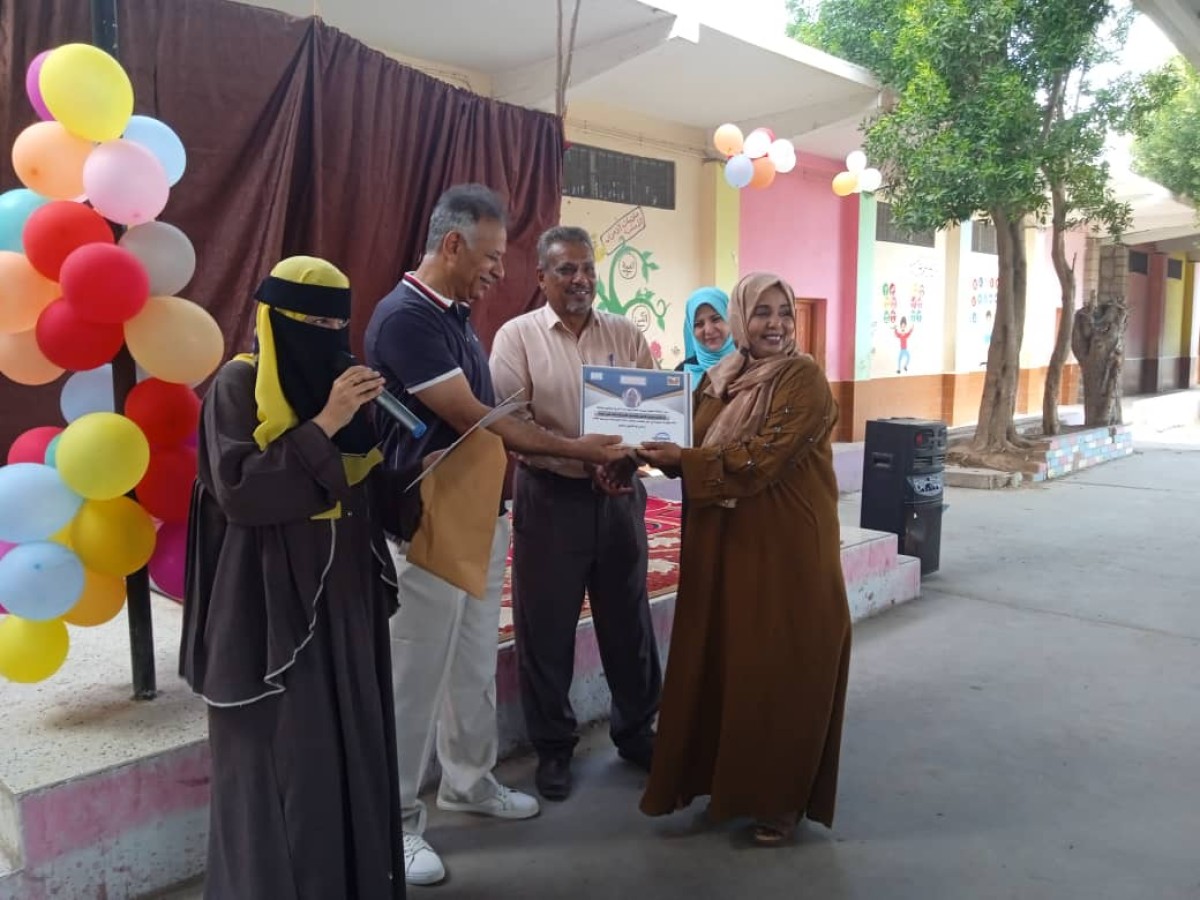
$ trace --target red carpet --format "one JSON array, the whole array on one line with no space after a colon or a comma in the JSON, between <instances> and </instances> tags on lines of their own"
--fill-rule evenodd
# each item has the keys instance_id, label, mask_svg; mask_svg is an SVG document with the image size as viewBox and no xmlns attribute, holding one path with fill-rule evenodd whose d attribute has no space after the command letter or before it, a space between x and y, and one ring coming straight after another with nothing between
<instances>
[{"instance_id":1,"label":"red carpet","mask_svg":"<svg viewBox=\"0 0 1200 900\"><path fill-rule=\"evenodd\" d=\"M648 501L645 520L649 552L647 586L651 598L673 592L677 586L680 544L681 506L679 502L650 497ZM510 554L510 568L506 575L502 601L501 622L499 636L501 643L513 637L511 582L511 558ZM586 597L581 618L591 616Z\"/></svg>"}]
</instances>

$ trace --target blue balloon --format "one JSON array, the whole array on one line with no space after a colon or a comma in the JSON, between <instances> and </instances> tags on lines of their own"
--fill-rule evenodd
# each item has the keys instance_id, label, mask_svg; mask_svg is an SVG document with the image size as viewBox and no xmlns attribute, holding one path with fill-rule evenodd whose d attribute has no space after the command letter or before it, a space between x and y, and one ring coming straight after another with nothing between
<instances>
[{"instance_id":1,"label":"blue balloon","mask_svg":"<svg viewBox=\"0 0 1200 900\"><path fill-rule=\"evenodd\" d=\"M746 187L752 179L754 173L753 162L747 155L739 154L730 158L726 163L724 173L725 179L730 186L739 189Z\"/></svg>"},{"instance_id":2,"label":"blue balloon","mask_svg":"<svg viewBox=\"0 0 1200 900\"><path fill-rule=\"evenodd\" d=\"M124 140L140 145L151 152L163 166L169 185L174 185L181 179L186 168L186 151L182 142L176 133L164 123L151 117L134 115L130 119L123 136Z\"/></svg>"},{"instance_id":3,"label":"blue balloon","mask_svg":"<svg viewBox=\"0 0 1200 900\"><path fill-rule=\"evenodd\" d=\"M28 189L22 188L8 191L0 195L0 250L24 253L22 237L25 224L31 214L40 207L50 202L48 198L43 197Z\"/></svg>"},{"instance_id":4,"label":"blue balloon","mask_svg":"<svg viewBox=\"0 0 1200 900\"><path fill-rule=\"evenodd\" d=\"M114 412L113 381L111 364L106 364L95 369L77 372L70 377L64 385L60 397L60 409L66 421L70 423L84 415L96 412Z\"/></svg>"},{"instance_id":5,"label":"blue balloon","mask_svg":"<svg viewBox=\"0 0 1200 900\"><path fill-rule=\"evenodd\" d=\"M58 618L66 613L80 600L85 584L85 573L83 564L75 553L63 545L52 542L34 542L18 545L0 559L0 602L13 614L32 621L46 621Z\"/></svg>"},{"instance_id":6,"label":"blue balloon","mask_svg":"<svg viewBox=\"0 0 1200 900\"><path fill-rule=\"evenodd\" d=\"M0 467L0 541L19 543L45 540L71 522L83 503L83 498L73 492L64 482L55 468L33 463L17 463Z\"/></svg>"},{"instance_id":7,"label":"blue balloon","mask_svg":"<svg viewBox=\"0 0 1200 900\"><path fill-rule=\"evenodd\" d=\"M48 445L44 457L44 464L51 467L56 467L56 452L59 441L61 437L61 433L53 438Z\"/></svg>"}]
</instances>

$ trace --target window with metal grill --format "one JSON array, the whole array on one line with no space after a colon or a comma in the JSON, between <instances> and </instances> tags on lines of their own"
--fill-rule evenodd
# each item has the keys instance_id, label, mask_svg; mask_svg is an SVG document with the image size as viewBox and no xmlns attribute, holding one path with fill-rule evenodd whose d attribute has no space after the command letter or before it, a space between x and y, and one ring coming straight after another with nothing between
<instances>
[{"instance_id":1,"label":"window with metal grill","mask_svg":"<svg viewBox=\"0 0 1200 900\"><path fill-rule=\"evenodd\" d=\"M1129 273L1134 274L1148 275L1148 254L1136 251L1130 251L1128 259L1128 269Z\"/></svg>"},{"instance_id":2,"label":"window with metal grill","mask_svg":"<svg viewBox=\"0 0 1200 900\"><path fill-rule=\"evenodd\" d=\"M597 200L621 204L675 210L675 162L644 157L573 143L564 154L564 196Z\"/></svg>"},{"instance_id":3,"label":"window with metal grill","mask_svg":"<svg viewBox=\"0 0 1200 900\"><path fill-rule=\"evenodd\" d=\"M1168 259L1167 268L1167 277L1171 279L1183 280L1183 261L1175 259Z\"/></svg>"},{"instance_id":4,"label":"window with metal grill","mask_svg":"<svg viewBox=\"0 0 1200 900\"><path fill-rule=\"evenodd\" d=\"M973 252L994 255L998 255L997 238L997 232L995 226L986 222L977 220L972 222L971 248Z\"/></svg>"},{"instance_id":5,"label":"window with metal grill","mask_svg":"<svg viewBox=\"0 0 1200 900\"><path fill-rule=\"evenodd\" d=\"M935 232L931 230L927 231L911 232L903 229L895 223L892 216L890 203L878 202L877 206L876 229L876 240L931 248L935 246Z\"/></svg>"}]
</instances>

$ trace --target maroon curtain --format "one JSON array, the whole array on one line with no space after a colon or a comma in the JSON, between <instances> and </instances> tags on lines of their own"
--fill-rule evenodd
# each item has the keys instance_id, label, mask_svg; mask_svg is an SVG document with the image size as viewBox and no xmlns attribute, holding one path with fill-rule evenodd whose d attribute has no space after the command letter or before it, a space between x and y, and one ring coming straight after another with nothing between
<instances>
[{"instance_id":1,"label":"maroon curtain","mask_svg":"<svg viewBox=\"0 0 1200 900\"><path fill-rule=\"evenodd\" d=\"M300 19L223 0L120 0L119 11L120 58L133 81L138 112L159 117L176 129L188 150L188 169L161 218L182 228L197 247L198 274L182 294L207 308L223 327L228 355L248 348L253 328L251 292L273 263L290 254L305 253L325 257L349 272L354 292L354 341L358 346L373 306L419 258L432 205L445 187L473 180L487 184L507 199L511 218L506 281L477 307L474 320L486 345L504 321L538 304L533 249L538 235L557 221L561 189L563 136L558 118L485 99L408 68L315 19ZM64 43L91 39L88 0L0 0L0 166L0 191L19 186L7 152L19 131L36 119L24 95L24 70L37 52ZM16 434L32 425L62 423L57 404L62 381L40 388L14 385L0 376L0 449L5 450Z\"/></svg>"}]
</instances>

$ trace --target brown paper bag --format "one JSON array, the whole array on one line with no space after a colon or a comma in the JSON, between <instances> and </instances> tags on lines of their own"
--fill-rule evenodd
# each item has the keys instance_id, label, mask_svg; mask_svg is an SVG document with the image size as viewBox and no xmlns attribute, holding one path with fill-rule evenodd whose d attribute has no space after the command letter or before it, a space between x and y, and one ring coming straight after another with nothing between
<instances>
[{"instance_id":1,"label":"brown paper bag","mask_svg":"<svg viewBox=\"0 0 1200 900\"><path fill-rule=\"evenodd\" d=\"M480 427L466 436L419 485L423 508L421 522L407 552L408 561L434 574L479 600L484 598L491 552L499 511L507 458L502 439Z\"/></svg>"}]
</instances>

